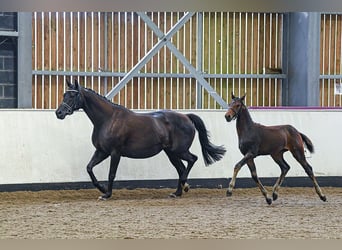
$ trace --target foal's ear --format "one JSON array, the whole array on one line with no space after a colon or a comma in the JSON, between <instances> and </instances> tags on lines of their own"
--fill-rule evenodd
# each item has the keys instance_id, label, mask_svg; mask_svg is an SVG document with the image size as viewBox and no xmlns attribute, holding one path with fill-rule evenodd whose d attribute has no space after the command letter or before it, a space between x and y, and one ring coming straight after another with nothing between
<instances>
[{"instance_id":1,"label":"foal's ear","mask_svg":"<svg viewBox=\"0 0 342 250\"><path fill-rule=\"evenodd\" d=\"M231 98L234 99L235 99L235 97L232 91L231 94Z\"/></svg>"},{"instance_id":2,"label":"foal's ear","mask_svg":"<svg viewBox=\"0 0 342 250\"><path fill-rule=\"evenodd\" d=\"M70 79L66 79L67 86L70 88L72 87L72 85L70 81L68 80Z\"/></svg>"},{"instance_id":3,"label":"foal's ear","mask_svg":"<svg viewBox=\"0 0 342 250\"><path fill-rule=\"evenodd\" d=\"M245 94L239 99L242 101L244 101L246 94Z\"/></svg>"}]
</instances>

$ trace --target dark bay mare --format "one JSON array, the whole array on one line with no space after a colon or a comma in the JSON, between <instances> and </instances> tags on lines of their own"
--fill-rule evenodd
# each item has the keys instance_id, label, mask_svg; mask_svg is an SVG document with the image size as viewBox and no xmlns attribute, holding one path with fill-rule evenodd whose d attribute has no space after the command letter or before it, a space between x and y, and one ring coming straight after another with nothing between
<instances>
[{"instance_id":1,"label":"dark bay mare","mask_svg":"<svg viewBox=\"0 0 342 250\"><path fill-rule=\"evenodd\" d=\"M266 126L256 123L254 123L247 108L243 102L245 97L235 97L232 92L232 101L229 106L228 110L225 115L226 120L229 122L236 118L236 125L240 150L244 157L234 166L234 172L227 191L227 196L231 196L235 185L236 177L239 171L244 164L247 164L251 173L253 179L257 184L265 198L268 204L272 204L272 199L268 198L267 192L257 176L254 158L260 155L270 155L279 166L281 170L281 174L273 188L273 200L278 199L278 190L290 168L287 162L284 160L283 155L286 151L290 151L295 159L299 162L313 182L315 189L321 200L326 201L326 197L323 194L313 173L313 169L306 160L304 152L304 143L309 151L313 152L314 149L311 140L305 135L299 132L292 125Z\"/></svg>"},{"instance_id":2,"label":"dark bay mare","mask_svg":"<svg viewBox=\"0 0 342 250\"><path fill-rule=\"evenodd\" d=\"M94 186L98 188L103 194L99 199L106 199L111 197L113 183L121 156L132 158L147 158L155 155L164 150L170 161L177 170L179 177L177 190L171 195L172 197L181 196L183 189L186 193L189 188L187 181L188 174L196 161L198 157L189 151L195 135L195 130L197 130L204 160L206 166L211 164L221 159L227 150L222 146L216 146L211 143L205 126L201 118L194 114L183 114L168 110L145 113L136 113L120 105L114 104L104 97L89 89L83 87L75 80L73 85L67 80L68 88L64 94L62 102L56 111L56 115L58 119L64 119L67 115L71 115L74 111L82 108L94 125L92 136L92 142L96 150L87 166L87 170ZM109 156L111 157L109 174L107 188L99 183L93 172L93 168ZM188 162L187 167L183 164L182 160ZM153 165L150 170L153 171Z\"/></svg>"}]
</instances>

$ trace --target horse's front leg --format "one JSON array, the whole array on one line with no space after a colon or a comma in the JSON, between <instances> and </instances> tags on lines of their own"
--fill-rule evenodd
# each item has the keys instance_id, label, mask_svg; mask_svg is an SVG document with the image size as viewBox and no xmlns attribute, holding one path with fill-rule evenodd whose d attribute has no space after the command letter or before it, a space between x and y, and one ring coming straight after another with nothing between
<instances>
[{"instance_id":1,"label":"horse's front leg","mask_svg":"<svg viewBox=\"0 0 342 250\"><path fill-rule=\"evenodd\" d=\"M95 176L93 172L93 168L109 156L110 155L99 150L96 150L87 166L87 171L91 179L94 186L99 189L102 193L106 193L106 191L105 187L100 184Z\"/></svg>"},{"instance_id":2,"label":"horse's front leg","mask_svg":"<svg viewBox=\"0 0 342 250\"><path fill-rule=\"evenodd\" d=\"M120 155L114 154L112 154L111 157L109 174L108 179L108 184L106 192L104 192L105 194L99 197L99 199L104 200L105 200L111 197L112 195L112 190L113 184L116 174L118 166L120 159Z\"/></svg>"},{"instance_id":3,"label":"horse's front leg","mask_svg":"<svg viewBox=\"0 0 342 250\"><path fill-rule=\"evenodd\" d=\"M233 175L228 187L228 189L226 195L228 196L232 196L232 192L235 186L236 178L238 173L244 164L246 164L248 160L253 158L254 157L252 153L247 153L243 158L242 160L241 160L235 165Z\"/></svg>"},{"instance_id":4,"label":"horse's front leg","mask_svg":"<svg viewBox=\"0 0 342 250\"><path fill-rule=\"evenodd\" d=\"M257 175L255 164L253 159L250 159L247 163L248 166L250 170L252 178L255 181L259 188L266 200L266 201L270 206L272 202L272 199L269 198L266 190L259 179Z\"/></svg>"}]
</instances>

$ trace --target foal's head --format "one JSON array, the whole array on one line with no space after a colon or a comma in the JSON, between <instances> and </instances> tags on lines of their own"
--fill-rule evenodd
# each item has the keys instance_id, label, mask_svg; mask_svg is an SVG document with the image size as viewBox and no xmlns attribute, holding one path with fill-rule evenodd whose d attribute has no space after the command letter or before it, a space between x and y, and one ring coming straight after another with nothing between
<instances>
[{"instance_id":1,"label":"foal's head","mask_svg":"<svg viewBox=\"0 0 342 250\"><path fill-rule=\"evenodd\" d=\"M63 101L55 112L58 119L64 119L66 115L71 115L76 110L80 109L82 106L82 101L81 97L80 92L81 87L80 86L76 79L75 78L74 84L72 84L67 80L68 89L66 91L63 96Z\"/></svg>"},{"instance_id":2,"label":"foal's head","mask_svg":"<svg viewBox=\"0 0 342 250\"><path fill-rule=\"evenodd\" d=\"M232 94L232 100L230 104L229 105L228 110L225 115L227 122L229 122L238 117L242 108L243 107L245 106L243 102L245 98L245 95L240 98L239 97L235 97L233 93Z\"/></svg>"}]
</instances>

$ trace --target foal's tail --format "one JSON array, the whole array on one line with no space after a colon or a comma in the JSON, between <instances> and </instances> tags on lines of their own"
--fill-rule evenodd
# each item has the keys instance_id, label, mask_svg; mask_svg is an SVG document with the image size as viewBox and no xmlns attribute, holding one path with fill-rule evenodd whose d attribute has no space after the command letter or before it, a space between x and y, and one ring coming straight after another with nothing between
<instances>
[{"instance_id":1,"label":"foal's tail","mask_svg":"<svg viewBox=\"0 0 342 250\"><path fill-rule=\"evenodd\" d=\"M223 156L225 154L226 150L223 146L216 146L212 144L209 140L209 136L204 123L201 118L194 114L187 114L187 115L193 123L199 134L199 138L202 150L202 154L205 162L206 167L207 166L215 162L220 160Z\"/></svg>"},{"instance_id":2,"label":"foal's tail","mask_svg":"<svg viewBox=\"0 0 342 250\"><path fill-rule=\"evenodd\" d=\"M312 153L314 152L314 147L312 141L305 135L301 133L300 132L301 137L309 151Z\"/></svg>"}]
</instances>

